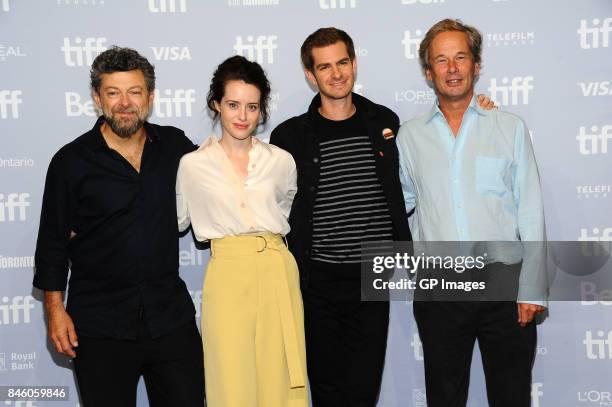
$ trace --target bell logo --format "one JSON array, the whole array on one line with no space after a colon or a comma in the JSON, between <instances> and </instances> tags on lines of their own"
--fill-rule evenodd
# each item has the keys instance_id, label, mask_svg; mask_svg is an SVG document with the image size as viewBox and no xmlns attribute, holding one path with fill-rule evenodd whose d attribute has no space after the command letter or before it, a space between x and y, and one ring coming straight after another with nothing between
<instances>
[{"instance_id":1,"label":"bell logo","mask_svg":"<svg viewBox=\"0 0 612 407\"><path fill-rule=\"evenodd\" d=\"M9 111L10 113L10 118L15 119L19 118L19 105L23 102L21 98L22 92L21 90L0 90L0 119L5 119L9 118Z\"/></svg>"},{"instance_id":2,"label":"bell logo","mask_svg":"<svg viewBox=\"0 0 612 407\"><path fill-rule=\"evenodd\" d=\"M404 33L404 38L401 42L404 46L404 54L405 58L410 60L418 58L418 49L420 44L422 40L423 31L417 28L413 36L410 30L406 30Z\"/></svg>"},{"instance_id":3,"label":"bell logo","mask_svg":"<svg viewBox=\"0 0 612 407\"><path fill-rule=\"evenodd\" d=\"M320 8L324 10L342 8L340 9L349 8L355 8L357 7L356 0L320 0L319 3L320 4Z\"/></svg>"},{"instance_id":4,"label":"bell logo","mask_svg":"<svg viewBox=\"0 0 612 407\"><path fill-rule=\"evenodd\" d=\"M85 116L96 117L97 115L96 108L93 101L90 99L84 102L81 102L82 99L80 94L76 92L65 92L66 114L67 117L76 117Z\"/></svg>"},{"instance_id":5,"label":"bell logo","mask_svg":"<svg viewBox=\"0 0 612 407\"><path fill-rule=\"evenodd\" d=\"M182 117L192 117L192 106L195 102L195 89L177 89L173 92L171 89L167 89L163 92L164 97L161 96L161 92L159 90L155 90L154 106L154 115L159 118Z\"/></svg>"},{"instance_id":6,"label":"bell logo","mask_svg":"<svg viewBox=\"0 0 612 407\"><path fill-rule=\"evenodd\" d=\"M602 47L606 49L609 45L610 32L612 31L612 17L607 17L602 22L597 18L592 20L593 27L589 27L585 19L580 20L580 27L577 31L580 39L580 47L583 49L594 49Z\"/></svg>"},{"instance_id":7,"label":"bell logo","mask_svg":"<svg viewBox=\"0 0 612 407\"><path fill-rule=\"evenodd\" d=\"M31 311L35 306L33 297L28 295L29 296L16 296L11 299L5 296L0 300L0 325L18 324L31 322Z\"/></svg>"},{"instance_id":8,"label":"bell logo","mask_svg":"<svg viewBox=\"0 0 612 407\"><path fill-rule=\"evenodd\" d=\"M0 193L0 222L5 222L26 221L26 208L30 206L28 199L30 197L30 193L10 193L6 195Z\"/></svg>"},{"instance_id":9,"label":"bell logo","mask_svg":"<svg viewBox=\"0 0 612 407\"><path fill-rule=\"evenodd\" d=\"M496 78L491 78L488 90L493 101L501 105L512 105L514 106L520 104L527 105L529 102L529 94L534 88L532 84L534 78L531 76L522 77L514 77L510 80L509 78L505 77L501 79L501 84L499 84Z\"/></svg>"},{"instance_id":10,"label":"bell logo","mask_svg":"<svg viewBox=\"0 0 612 407\"><path fill-rule=\"evenodd\" d=\"M544 384L537 382L536 383L532 383L531 390L531 398L532 402L531 407L539 407L541 406L540 402L541 398L543 395L543 391L541 390Z\"/></svg>"},{"instance_id":11,"label":"bell logo","mask_svg":"<svg viewBox=\"0 0 612 407\"><path fill-rule=\"evenodd\" d=\"M175 13L179 12L182 13L186 13L186 0L149 0L148 6L151 13Z\"/></svg>"},{"instance_id":12,"label":"bell logo","mask_svg":"<svg viewBox=\"0 0 612 407\"><path fill-rule=\"evenodd\" d=\"M580 285L580 291L581 305L588 306L597 305L608 306L612 306L612 289L605 289L599 290L596 284L592 282L587 282L583 281Z\"/></svg>"},{"instance_id":13,"label":"bell logo","mask_svg":"<svg viewBox=\"0 0 612 407\"><path fill-rule=\"evenodd\" d=\"M579 151L581 155L608 154L608 142L612 137L612 125L603 125L600 130L597 126L590 126L590 133L587 133L585 125L579 128L579 134L575 137L579 145Z\"/></svg>"},{"instance_id":14,"label":"bell logo","mask_svg":"<svg viewBox=\"0 0 612 407\"><path fill-rule=\"evenodd\" d=\"M251 35L246 37L246 42L244 42L242 36L236 36L236 42L233 47L237 54L246 58L252 61L255 61L261 64L264 63L273 64L274 60L274 51L277 47L276 43L277 39L277 35L267 35L269 36L262 35L255 37Z\"/></svg>"},{"instance_id":15,"label":"bell logo","mask_svg":"<svg viewBox=\"0 0 612 407\"><path fill-rule=\"evenodd\" d=\"M102 52L106 50L104 43L106 43L106 38L100 38L88 37L84 39L77 37L75 37L72 42L76 45L72 45L70 38L64 37L61 49L64 52L65 64L70 67L90 65L95 57Z\"/></svg>"},{"instance_id":16,"label":"bell logo","mask_svg":"<svg viewBox=\"0 0 612 407\"><path fill-rule=\"evenodd\" d=\"M607 332L607 333L601 330L597 331L594 338L592 331L588 330L585 334L585 338L582 343L585 345L587 358L591 360L612 359L612 331Z\"/></svg>"},{"instance_id":17,"label":"bell logo","mask_svg":"<svg viewBox=\"0 0 612 407\"><path fill-rule=\"evenodd\" d=\"M187 60L191 60L190 51L188 47L168 46L163 46L159 47L151 46L155 59L159 61L170 61Z\"/></svg>"}]
</instances>

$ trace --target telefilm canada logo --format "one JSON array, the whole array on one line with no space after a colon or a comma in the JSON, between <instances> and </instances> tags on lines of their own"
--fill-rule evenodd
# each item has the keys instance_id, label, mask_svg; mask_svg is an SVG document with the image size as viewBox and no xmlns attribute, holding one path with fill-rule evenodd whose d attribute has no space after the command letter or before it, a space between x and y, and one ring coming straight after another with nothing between
<instances>
[{"instance_id":1,"label":"telefilm canada logo","mask_svg":"<svg viewBox=\"0 0 612 407\"><path fill-rule=\"evenodd\" d=\"M602 184L598 185L582 185L576 186L577 199L604 199L610 197L612 194L612 185L608 184Z\"/></svg>"},{"instance_id":2,"label":"telefilm canada logo","mask_svg":"<svg viewBox=\"0 0 612 407\"><path fill-rule=\"evenodd\" d=\"M486 44L490 47L513 46L520 46L533 45L535 40L535 33L531 31L513 31L509 32L500 32L486 33L485 36Z\"/></svg>"}]
</instances>

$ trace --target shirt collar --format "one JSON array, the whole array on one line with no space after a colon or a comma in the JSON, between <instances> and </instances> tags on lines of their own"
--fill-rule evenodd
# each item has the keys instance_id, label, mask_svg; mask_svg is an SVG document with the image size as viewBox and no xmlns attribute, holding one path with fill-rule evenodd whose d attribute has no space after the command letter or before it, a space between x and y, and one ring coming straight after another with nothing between
<instances>
[{"instance_id":1,"label":"shirt collar","mask_svg":"<svg viewBox=\"0 0 612 407\"><path fill-rule=\"evenodd\" d=\"M215 148L217 147L221 147L219 143L219 138L218 136L214 134L210 134L207 138L201 145L198 150L204 149L208 147L215 146ZM258 147L262 142L256 136L252 136L251 138L252 146L252 150L258 148Z\"/></svg>"},{"instance_id":2,"label":"shirt collar","mask_svg":"<svg viewBox=\"0 0 612 407\"><path fill-rule=\"evenodd\" d=\"M100 127L105 121L105 116L100 116L96 121L93 127L90 132L91 136L87 140L90 147L95 151L101 150L109 147L108 146L101 132ZM145 133L148 142L156 142L160 140L160 135L156 128L146 121L144 124Z\"/></svg>"},{"instance_id":3,"label":"shirt collar","mask_svg":"<svg viewBox=\"0 0 612 407\"><path fill-rule=\"evenodd\" d=\"M486 110L483 109L478 105L475 94L471 100L466 111L473 111L482 116L486 115ZM426 117L426 122L428 123L438 114L443 116L443 114L439 107L438 100L437 98L431 109Z\"/></svg>"}]
</instances>

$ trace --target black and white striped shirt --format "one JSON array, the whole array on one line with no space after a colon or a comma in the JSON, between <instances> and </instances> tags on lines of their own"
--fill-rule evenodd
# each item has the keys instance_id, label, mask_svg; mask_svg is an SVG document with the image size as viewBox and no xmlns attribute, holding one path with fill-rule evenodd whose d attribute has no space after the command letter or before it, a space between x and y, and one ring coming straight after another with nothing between
<instances>
[{"instance_id":1,"label":"black and white striped shirt","mask_svg":"<svg viewBox=\"0 0 612 407\"><path fill-rule=\"evenodd\" d=\"M313 213L313 242L311 259L331 263L359 263L361 258L360 246L362 242L392 241L392 224L385 196L376 173L375 160L371 142L363 126L358 112L348 119L341 121L328 120L319 115L317 124L320 144L320 176Z\"/></svg>"}]
</instances>

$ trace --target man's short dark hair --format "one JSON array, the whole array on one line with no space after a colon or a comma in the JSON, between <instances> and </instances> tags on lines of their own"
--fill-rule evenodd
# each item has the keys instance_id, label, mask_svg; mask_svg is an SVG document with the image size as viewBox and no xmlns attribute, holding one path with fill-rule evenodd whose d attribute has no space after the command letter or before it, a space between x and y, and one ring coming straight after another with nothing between
<instances>
[{"instance_id":1,"label":"man's short dark hair","mask_svg":"<svg viewBox=\"0 0 612 407\"><path fill-rule=\"evenodd\" d=\"M429 49L433 40L438 34L451 31L464 32L467 37L469 46L474 63L481 65L482 35L476 28L465 24L460 19L444 19L433 25L428 31L419 46L419 62L424 73L431 68L429 61Z\"/></svg>"},{"instance_id":2,"label":"man's short dark hair","mask_svg":"<svg viewBox=\"0 0 612 407\"><path fill-rule=\"evenodd\" d=\"M326 28L320 28L308 36L301 47L301 58L303 65L307 70L312 72L314 68L314 62L312 54L312 49L332 45L338 42L343 42L346 46L349 58L352 62L355 58L355 50L353 40L345 31L332 27L328 27Z\"/></svg>"},{"instance_id":3,"label":"man's short dark hair","mask_svg":"<svg viewBox=\"0 0 612 407\"><path fill-rule=\"evenodd\" d=\"M101 82L101 75L117 72L123 72L135 70L139 70L143 73L148 92L152 92L155 88L155 74L154 67L147 59L131 48L113 46L98 55L93 62L90 71L90 87L97 93L99 93Z\"/></svg>"}]
</instances>

